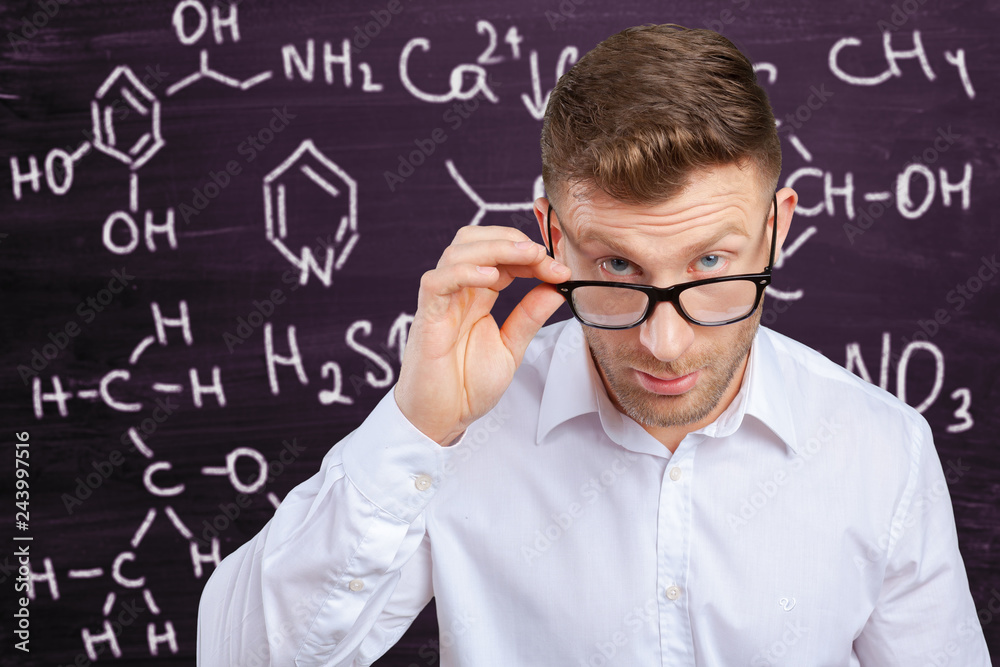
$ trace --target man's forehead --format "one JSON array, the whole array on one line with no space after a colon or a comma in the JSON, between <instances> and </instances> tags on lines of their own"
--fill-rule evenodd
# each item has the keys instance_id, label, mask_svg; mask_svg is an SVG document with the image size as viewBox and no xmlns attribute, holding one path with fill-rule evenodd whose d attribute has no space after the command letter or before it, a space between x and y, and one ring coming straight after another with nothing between
<instances>
[{"instance_id":1,"label":"man's forehead","mask_svg":"<svg viewBox=\"0 0 1000 667\"><path fill-rule=\"evenodd\" d=\"M729 235L751 236L759 212L755 202L746 198L734 199L718 199L702 203L641 206L623 204L609 200L601 202L587 201L574 202L559 219L565 234L578 245L597 241L613 247L623 237L651 237L668 236L721 239Z\"/></svg>"},{"instance_id":2,"label":"man's forehead","mask_svg":"<svg viewBox=\"0 0 1000 667\"><path fill-rule=\"evenodd\" d=\"M595 223L584 222L574 231L567 230L566 234L573 245L584 250L591 249L600 250L607 249L624 256L635 256L649 250L650 244L657 242L649 236L656 232L669 228L665 226L659 229L655 228L611 227ZM669 234L671 239L678 242L677 250L682 253L693 252L708 249L724 240L732 237L747 238L751 236L742 222L735 218L729 217L717 224L713 223L685 229L687 233Z\"/></svg>"},{"instance_id":3,"label":"man's forehead","mask_svg":"<svg viewBox=\"0 0 1000 667\"><path fill-rule=\"evenodd\" d=\"M755 208L758 203L765 205L770 202L771 192L765 185L753 165L732 163L699 169L686 174L682 181L675 183L669 196L640 204L617 200L598 186L595 182L587 180L557 183L550 199L557 204L557 211L566 218L577 217L572 214L593 211L611 211L625 209L659 209L663 211L686 208L721 198L742 200L749 208Z\"/></svg>"}]
</instances>

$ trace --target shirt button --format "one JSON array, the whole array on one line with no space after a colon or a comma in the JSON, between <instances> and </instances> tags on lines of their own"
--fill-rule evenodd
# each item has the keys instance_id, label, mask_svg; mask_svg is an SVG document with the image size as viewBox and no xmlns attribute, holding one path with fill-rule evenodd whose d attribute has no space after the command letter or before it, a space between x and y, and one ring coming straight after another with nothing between
<instances>
[{"instance_id":1,"label":"shirt button","mask_svg":"<svg viewBox=\"0 0 1000 667\"><path fill-rule=\"evenodd\" d=\"M673 585L666 589L666 597L672 601L676 600L680 597L681 593L681 589L677 586Z\"/></svg>"},{"instance_id":2,"label":"shirt button","mask_svg":"<svg viewBox=\"0 0 1000 667\"><path fill-rule=\"evenodd\" d=\"M364 587L364 582L359 579L354 579L349 582L349 586L350 590L356 592L361 591Z\"/></svg>"},{"instance_id":3,"label":"shirt button","mask_svg":"<svg viewBox=\"0 0 1000 667\"><path fill-rule=\"evenodd\" d=\"M672 481L678 481L682 475L682 471L680 468L675 466L669 472L669 476Z\"/></svg>"},{"instance_id":4,"label":"shirt button","mask_svg":"<svg viewBox=\"0 0 1000 667\"><path fill-rule=\"evenodd\" d=\"M433 481L430 476L425 474L421 474L416 477L415 482L415 486L418 490L423 491L429 489L432 485Z\"/></svg>"}]
</instances>

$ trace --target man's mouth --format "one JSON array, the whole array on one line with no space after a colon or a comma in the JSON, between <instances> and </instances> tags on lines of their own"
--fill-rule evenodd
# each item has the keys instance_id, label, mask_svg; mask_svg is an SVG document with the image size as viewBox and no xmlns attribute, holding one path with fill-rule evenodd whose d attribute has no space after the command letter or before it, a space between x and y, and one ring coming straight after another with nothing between
<instances>
[{"instance_id":1,"label":"man's mouth","mask_svg":"<svg viewBox=\"0 0 1000 667\"><path fill-rule=\"evenodd\" d=\"M692 389L696 383L699 375L699 371L694 371L688 374L681 376L674 376L662 377L653 375L637 370L635 370L639 382L647 391L662 395L680 395Z\"/></svg>"}]
</instances>

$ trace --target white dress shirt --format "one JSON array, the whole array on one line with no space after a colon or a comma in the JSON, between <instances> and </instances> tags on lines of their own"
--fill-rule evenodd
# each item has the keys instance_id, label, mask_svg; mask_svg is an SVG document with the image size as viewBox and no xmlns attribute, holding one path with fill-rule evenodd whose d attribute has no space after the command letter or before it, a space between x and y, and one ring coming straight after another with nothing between
<instances>
[{"instance_id":1,"label":"white dress shirt","mask_svg":"<svg viewBox=\"0 0 1000 667\"><path fill-rule=\"evenodd\" d=\"M991 664L960 554L946 479L926 421L911 408L805 346L764 327L758 331L739 393L717 421L686 436L673 453L610 403L575 319L545 327L533 340L511 385L495 409L468 429L459 442L444 449L420 433L399 413L391 390L361 425L328 452L318 473L292 490L260 533L224 560L205 586L199 612L198 655L200 665L369 665L393 645L432 596L436 597L442 666L761 666L982 667Z\"/></svg>"}]
</instances>

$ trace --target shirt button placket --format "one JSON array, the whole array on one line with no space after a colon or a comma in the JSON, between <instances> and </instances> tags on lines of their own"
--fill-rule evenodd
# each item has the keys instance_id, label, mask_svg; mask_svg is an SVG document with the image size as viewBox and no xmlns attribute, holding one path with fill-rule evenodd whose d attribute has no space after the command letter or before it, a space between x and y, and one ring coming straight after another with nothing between
<instances>
[{"instance_id":1,"label":"shirt button placket","mask_svg":"<svg viewBox=\"0 0 1000 667\"><path fill-rule=\"evenodd\" d=\"M691 494L693 479L693 449L675 452L670 461L661 482L657 543L661 652L663 664L694 666L693 642L690 625L688 599L684 588L690 554L691 534Z\"/></svg>"}]
</instances>

